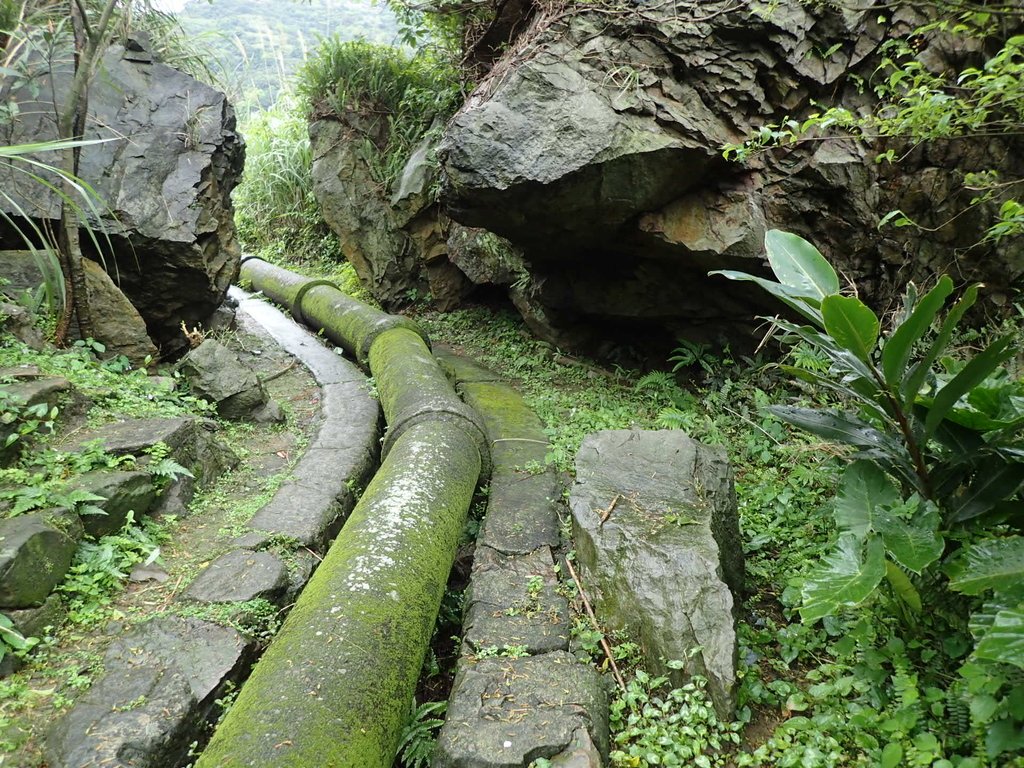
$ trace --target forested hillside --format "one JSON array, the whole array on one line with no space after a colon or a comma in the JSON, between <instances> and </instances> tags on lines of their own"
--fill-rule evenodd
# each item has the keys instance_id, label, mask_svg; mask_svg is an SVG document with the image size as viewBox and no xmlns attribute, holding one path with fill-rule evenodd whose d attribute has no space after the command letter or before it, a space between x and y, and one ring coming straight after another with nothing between
<instances>
[{"instance_id":1,"label":"forested hillside","mask_svg":"<svg viewBox=\"0 0 1024 768\"><path fill-rule=\"evenodd\" d=\"M389 7L371 0L310 0L306 3L281 0L216 0L215 4L202 0L188 0L177 16L187 32L212 54L211 68L220 75L243 119L249 108L266 107L275 101L282 84L295 70L321 37L335 35L345 40L364 39L375 42L393 43L398 29Z\"/></svg>"}]
</instances>

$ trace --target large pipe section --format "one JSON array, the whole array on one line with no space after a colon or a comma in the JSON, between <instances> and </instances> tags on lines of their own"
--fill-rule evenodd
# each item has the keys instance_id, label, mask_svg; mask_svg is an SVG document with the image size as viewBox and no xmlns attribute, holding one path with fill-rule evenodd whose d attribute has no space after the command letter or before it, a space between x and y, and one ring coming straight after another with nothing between
<instances>
[{"instance_id":1,"label":"large pipe section","mask_svg":"<svg viewBox=\"0 0 1024 768\"><path fill-rule=\"evenodd\" d=\"M332 287L251 258L243 264L242 277L370 365L388 423L384 462L202 755L195 768L310 768L391 768L475 487L489 460L484 430L475 413L461 402L428 350L422 332L409 320L388 315L351 298Z\"/></svg>"}]
</instances>

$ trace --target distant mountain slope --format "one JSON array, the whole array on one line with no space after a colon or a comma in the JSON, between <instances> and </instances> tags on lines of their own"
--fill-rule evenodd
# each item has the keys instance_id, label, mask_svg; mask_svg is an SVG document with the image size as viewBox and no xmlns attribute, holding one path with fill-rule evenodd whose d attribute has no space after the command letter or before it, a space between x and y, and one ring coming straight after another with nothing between
<instances>
[{"instance_id":1,"label":"distant mountain slope","mask_svg":"<svg viewBox=\"0 0 1024 768\"><path fill-rule=\"evenodd\" d=\"M284 82L316 46L320 37L337 34L344 39L364 38L372 42L391 43L396 39L397 23L384 3L376 4L369 0L308 0L304 2L283 0L187 0L177 15L188 35L211 53L211 69L218 74L243 117L248 110L268 106L275 100Z\"/></svg>"}]
</instances>

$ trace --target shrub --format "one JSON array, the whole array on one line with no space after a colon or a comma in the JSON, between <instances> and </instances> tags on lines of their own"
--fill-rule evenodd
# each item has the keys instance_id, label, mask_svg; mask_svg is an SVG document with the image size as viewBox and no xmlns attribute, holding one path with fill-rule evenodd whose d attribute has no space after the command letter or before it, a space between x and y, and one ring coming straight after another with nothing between
<instances>
[{"instance_id":1,"label":"shrub","mask_svg":"<svg viewBox=\"0 0 1024 768\"><path fill-rule=\"evenodd\" d=\"M389 188L400 173L416 143L427 133L436 120L443 120L453 112L461 100L457 77L452 69L427 53L409 56L402 49L359 41L348 43L335 36L324 40L315 55L306 62L298 75L298 93L312 119L335 116L346 120L367 139L372 172L378 182Z\"/></svg>"},{"instance_id":2,"label":"shrub","mask_svg":"<svg viewBox=\"0 0 1024 768\"><path fill-rule=\"evenodd\" d=\"M971 716L983 714L990 733L1017 733L1024 716L1010 694L998 697L1024 667L1024 536L1018 535L1024 522L1024 439L1024 384L1006 368L1014 354L1013 335L1001 335L964 361L953 356L953 342L959 321L977 298L979 285L968 286L954 303L952 279L945 275L923 296L912 283L888 333L882 334L880 318L855 296L841 295L837 274L812 245L796 235L771 230L764 241L775 281L731 271L711 273L758 283L805 320L803 324L776 318L772 321L787 343L803 343L829 362L826 370L786 367L788 373L840 397L841 409L772 406L768 409L782 420L849 447L851 459L840 484L833 512L839 535L834 547L803 581L800 614L807 623L881 597L909 628L922 616L946 619L948 637L958 632L969 612L970 653L959 671L971 695ZM1017 743L1011 738L985 741L989 757L994 758Z\"/></svg>"}]
</instances>

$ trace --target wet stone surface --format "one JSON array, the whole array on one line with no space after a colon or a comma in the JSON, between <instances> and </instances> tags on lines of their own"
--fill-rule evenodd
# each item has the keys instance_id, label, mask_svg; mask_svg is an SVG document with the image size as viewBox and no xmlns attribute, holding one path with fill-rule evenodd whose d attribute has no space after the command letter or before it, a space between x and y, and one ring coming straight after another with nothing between
<instances>
[{"instance_id":1,"label":"wet stone surface","mask_svg":"<svg viewBox=\"0 0 1024 768\"><path fill-rule=\"evenodd\" d=\"M235 630L198 619L169 616L143 623L113 641L104 656L104 674L49 731L45 747L50 768L76 768L107 767L156 768L172 765L186 753L190 739L182 738L206 717L226 682L237 678L248 667L251 644Z\"/></svg>"},{"instance_id":2,"label":"wet stone surface","mask_svg":"<svg viewBox=\"0 0 1024 768\"><path fill-rule=\"evenodd\" d=\"M477 546L464 623L464 638L474 653L486 648L521 648L525 653L534 654L567 649L569 632L567 600L557 592L558 583L550 550L546 546L527 555L506 556L484 547Z\"/></svg>"}]
</instances>

